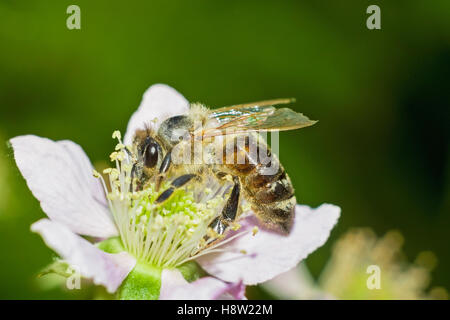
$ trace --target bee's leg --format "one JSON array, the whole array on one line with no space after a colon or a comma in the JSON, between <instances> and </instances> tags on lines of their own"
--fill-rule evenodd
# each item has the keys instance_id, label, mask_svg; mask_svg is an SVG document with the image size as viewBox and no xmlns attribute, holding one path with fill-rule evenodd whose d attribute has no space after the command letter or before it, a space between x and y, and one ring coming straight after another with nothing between
<instances>
[{"instance_id":1,"label":"bee's leg","mask_svg":"<svg viewBox=\"0 0 450 320\"><path fill-rule=\"evenodd\" d=\"M234 221L237 215L237 214L239 207L241 185L238 177L234 176L233 179L234 185L230 195L224 208L223 207L222 215L222 219L223 219L230 223Z\"/></svg>"},{"instance_id":2,"label":"bee's leg","mask_svg":"<svg viewBox=\"0 0 450 320\"><path fill-rule=\"evenodd\" d=\"M129 156L130 157L132 158L133 157L133 153L129 150L129 148L125 146L125 148L124 149Z\"/></svg>"},{"instance_id":3,"label":"bee's leg","mask_svg":"<svg viewBox=\"0 0 450 320\"><path fill-rule=\"evenodd\" d=\"M222 220L221 217L216 217L211 223L209 226L211 228L220 235L224 233L227 227ZM209 236L205 236L206 239L204 240L208 240L209 238Z\"/></svg>"},{"instance_id":4,"label":"bee's leg","mask_svg":"<svg viewBox=\"0 0 450 320\"><path fill-rule=\"evenodd\" d=\"M136 174L137 167L137 163L135 162L132 167L130 177L131 178L130 189L129 191L132 192L135 190L134 186L134 182Z\"/></svg>"},{"instance_id":5,"label":"bee's leg","mask_svg":"<svg viewBox=\"0 0 450 320\"><path fill-rule=\"evenodd\" d=\"M156 191L158 191L160 187L160 185L164 177L164 175L169 169L172 162L171 159L171 151L168 151L163 160L159 169L159 174L156 179L156 183L155 187Z\"/></svg>"},{"instance_id":6,"label":"bee's leg","mask_svg":"<svg viewBox=\"0 0 450 320\"><path fill-rule=\"evenodd\" d=\"M209 226L219 234L223 234L228 226L235 220L238 213L239 207L241 188L241 184L238 177L234 176L233 179L234 185L229 197L222 211L221 216L215 219Z\"/></svg>"},{"instance_id":7,"label":"bee's leg","mask_svg":"<svg viewBox=\"0 0 450 320\"><path fill-rule=\"evenodd\" d=\"M179 177L172 181L171 186L159 195L155 202L159 204L165 201L170 198L170 197L176 189L182 187L194 178L198 178L199 177L195 174L186 174Z\"/></svg>"}]
</instances>

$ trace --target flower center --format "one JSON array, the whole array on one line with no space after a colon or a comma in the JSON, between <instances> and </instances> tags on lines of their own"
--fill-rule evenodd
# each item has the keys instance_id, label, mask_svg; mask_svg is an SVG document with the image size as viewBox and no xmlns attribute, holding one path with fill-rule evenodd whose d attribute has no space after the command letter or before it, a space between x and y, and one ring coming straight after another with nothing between
<instances>
[{"instance_id":1,"label":"flower center","mask_svg":"<svg viewBox=\"0 0 450 320\"><path fill-rule=\"evenodd\" d=\"M98 172L94 172L94 176L101 178L113 217L120 234L122 242L127 251L133 255L141 262L163 268L169 268L178 266L200 255L213 251L218 252L216 240L223 237L210 228L211 222L220 215L229 191L229 186L221 184L215 179L208 180L208 187L188 183L181 188L175 190L169 198L161 203L155 201L170 185L171 180L177 177L168 176L157 192L153 182L148 183L142 191L131 191L133 160L121 141L120 133L116 131L112 136L120 141L115 150L111 155L111 160L116 164L115 168L109 168L102 171L109 177L109 190L106 186L106 183Z\"/></svg>"}]
</instances>

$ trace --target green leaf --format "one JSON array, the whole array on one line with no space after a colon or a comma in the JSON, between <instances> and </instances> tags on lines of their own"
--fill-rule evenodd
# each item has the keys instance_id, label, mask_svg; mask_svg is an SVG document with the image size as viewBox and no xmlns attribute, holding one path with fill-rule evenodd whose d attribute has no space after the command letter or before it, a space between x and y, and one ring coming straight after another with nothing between
<instances>
[{"instance_id":1,"label":"green leaf","mask_svg":"<svg viewBox=\"0 0 450 320\"><path fill-rule=\"evenodd\" d=\"M135 267L124 281L118 291L118 298L122 300L157 300L159 297L161 285L161 279L162 269L140 263L137 263Z\"/></svg>"}]
</instances>

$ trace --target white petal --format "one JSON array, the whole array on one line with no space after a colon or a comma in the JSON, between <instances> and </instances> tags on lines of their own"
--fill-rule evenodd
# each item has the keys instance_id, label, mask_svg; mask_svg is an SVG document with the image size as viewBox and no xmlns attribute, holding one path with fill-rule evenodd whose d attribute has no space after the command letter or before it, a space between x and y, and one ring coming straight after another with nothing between
<instances>
[{"instance_id":1,"label":"white petal","mask_svg":"<svg viewBox=\"0 0 450 320\"><path fill-rule=\"evenodd\" d=\"M246 230L251 230L254 225L258 226L259 232L254 236L250 233L237 238L221 247L225 252L208 254L199 258L197 262L211 275L228 282L237 282L241 280L248 285L257 284L268 280L294 267L311 253L324 244L328 238L331 230L338 220L340 213L340 207L328 204L324 204L316 209L312 209L307 206L297 205L294 223L289 235L280 234L263 226L253 214L239 222L244 226L237 232L242 232ZM243 249L247 254L240 253Z\"/></svg>"},{"instance_id":2,"label":"white petal","mask_svg":"<svg viewBox=\"0 0 450 320\"><path fill-rule=\"evenodd\" d=\"M56 252L71 265L79 270L82 276L92 279L95 284L102 285L111 293L115 292L119 286L136 264L136 260L126 252L115 254L106 253L99 249L83 238L75 234L64 225L47 219L42 219L30 226L32 231L40 234L43 238L46 244Z\"/></svg>"},{"instance_id":3,"label":"white petal","mask_svg":"<svg viewBox=\"0 0 450 320\"><path fill-rule=\"evenodd\" d=\"M125 145L130 145L134 134L137 129L142 129L148 126L156 129L162 121L170 117L186 113L189 109L189 103L181 94L171 87L164 84L157 84L150 86L144 94L140 106L134 113L129 120L126 133L124 137L124 141ZM156 123L151 121L157 119Z\"/></svg>"},{"instance_id":4,"label":"white petal","mask_svg":"<svg viewBox=\"0 0 450 320\"><path fill-rule=\"evenodd\" d=\"M65 224L75 233L97 237L109 237L117 234L116 228L110 216L106 203L105 196L99 180L92 176L92 165L80 146L70 141L61 141L57 142L44 138L31 135L16 137L10 140L14 150L14 154L17 165L34 196L40 201L43 211L53 220Z\"/></svg>"},{"instance_id":5,"label":"white petal","mask_svg":"<svg viewBox=\"0 0 450 320\"><path fill-rule=\"evenodd\" d=\"M226 283L212 277L207 277L201 278L191 283L186 281L178 270L170 270L167 269L163 270L161 279L160 300L207 300L233 298L236 299L243 299L244 297L245 286L241 283Z\"/></svg>"}]
</instances>

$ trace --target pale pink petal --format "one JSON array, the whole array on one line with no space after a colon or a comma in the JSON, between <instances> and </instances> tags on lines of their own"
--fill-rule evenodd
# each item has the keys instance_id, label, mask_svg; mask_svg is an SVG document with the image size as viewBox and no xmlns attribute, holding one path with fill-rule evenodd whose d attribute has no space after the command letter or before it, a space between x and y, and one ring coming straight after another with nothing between
<instances>
[{"instance_id":1,"label":"pale pink petal","mask_svg":"<svg viewBox=\"0 0 450 320\"><path fill-rule=\"evenodd\" d=\"M201 278L191 283L186 281L178 270L171 270L165 269L162 273L160 295L159 300L202 300L225 299L244 299L245 287L242 282L234 283L227 283L212 277L207 277Z\"/></svg>"},{"instance_id":2,"label":"pale pink petal","mask_svg":"<svg viewBox=\"0 0 450 320\"><path fill-rule=\"evenodd\" d=\"M72 266L77 268L84 277L92 279L95 284L105 286L108 292L112 293L116 291L119 286L136 264L136 260L132 256L125 252L114 254L106 253L96 247L88 241L75 234L63 224L47 219L41 219L31 226L32 231L40 234L43 238L46 244Z\"/></svg>"},{"instance_id":3,"label":"pale pink petal","mask_svg":"<svg viewBox=\"0 0 450 320\"><path fill-rule=\"evenodd\" d=\"M124 142L126 145L130 145L135 132L138 129L142 129L148 126L156 129L162 121L170 117L186 113L189 109L189 102L178 92L170 86L163 84L156 84L149 87L145 93L138 109L134 113L129 120L126 133L124 137ZM151 120L158 119L154 122Z\"/></svg>"},{"instance_id":4,"label":"pale pink petal","mask_svg":"<svg viewBox=\"0 0 450 320\"><path fill-rule=\"evenodd\" d=\"M56 142L62 145L66 150L72 159L76 168L75 170L79 173L79 179L81 184L86 182L89 189L93 198L103 205L104 207L108 207L108 203L106 199L104 189L99 179L94 178L92 173L93 167L89 159L81 147L77 144L69 140L62 140Z\"/></svg>"},{"instance_id":5,"label":"pale pink petal","mask_svg":"<svg viewBox=\"0 0 450 320\"><path fill-rule=\"evenodd\" d=\"M340 207L328 204L324 204L316 209L305 206L297 205L294 223L290 235L284 235L264 227L253 214L240 221L242 228L236 232L244 232L258 226L259 232L254 236L250 233L239 237L221 247L225 252L207 254L201 257L196 261L211 275L228 282L237 282L241 280L248 285L264 282L294 267L311 253L324 244L328 238L331 230L338 220L340 213ZM235 232L229 232L231 236Z\"/></svg>"},{"instance_id":6,"label":"pale pink petal","mask_svg":"<svg viewBox=\"0 0 450 320\"><path fill-rule=\"evenodd\" d=\"M40 201L43 211L53 220L66 225L75 233L97 237L109 237L117 234L116 228L112 220L106 204L104 192L99 181L91 175L93 168L88 158L80 146L70 141L58 141L58 142L32 135L14 137L10 141L14 151L14 156L18 167L34 196Z\"/></svg>"}]
</instances>

